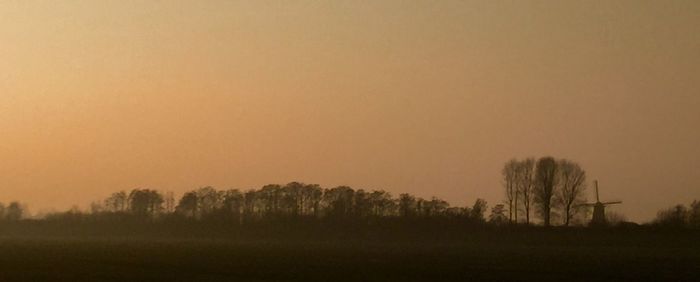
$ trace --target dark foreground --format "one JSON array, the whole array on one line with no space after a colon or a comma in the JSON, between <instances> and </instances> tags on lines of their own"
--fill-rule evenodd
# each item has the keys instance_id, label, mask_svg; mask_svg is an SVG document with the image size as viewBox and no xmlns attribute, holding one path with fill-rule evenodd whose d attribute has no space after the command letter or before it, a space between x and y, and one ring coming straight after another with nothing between
<instances>
[{"instance_id":1,"label":"dark foreground","mask_svg":"<svg viewBox=\"0 0 700 282\"><path fill-rule=\"evenodd\" d=\"M299 280L306 281L454 281L477 280L618 280L646 281L651 280L700 280L700 246L698 233L642 230L554 230L528 229L524 230L484 230L456 236L417 236L406 238L397 235L395 239L389 234L356 238L348 234L323 238L301 238L297 236L287 239L271 236L265 239L231 238L122 236L118 237L98 236L79 238L75 236L27 236L5 235L0 240L0 281L271 281Z\"/></svg>"}]
</instances>

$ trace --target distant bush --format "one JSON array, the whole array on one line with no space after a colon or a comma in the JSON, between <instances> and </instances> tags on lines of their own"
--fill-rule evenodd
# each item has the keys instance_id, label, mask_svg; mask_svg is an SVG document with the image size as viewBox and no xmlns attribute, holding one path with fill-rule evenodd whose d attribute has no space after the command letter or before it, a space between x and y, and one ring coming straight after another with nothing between
<instances>
[{"instance_id":1,"label":"distant bush","mask_svg":"<svg viewBox=\"0 0 700 282\"><path fill-rule=\"evenodd\" d=\"M654 225L663 227L678 228L693 228L697 229L700 228L700 202L694 199L689 208L681 204L675 206L670 208L659 211L656 218L653 223Z\"/></svg>"}]
</instances>

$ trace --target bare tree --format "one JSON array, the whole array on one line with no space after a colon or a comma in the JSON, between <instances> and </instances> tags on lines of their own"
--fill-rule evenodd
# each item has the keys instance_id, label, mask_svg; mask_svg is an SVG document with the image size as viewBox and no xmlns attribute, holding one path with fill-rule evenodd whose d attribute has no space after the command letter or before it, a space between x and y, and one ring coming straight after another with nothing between
<instances>
[{"instance_id":1,"label":"bare tree","mask_svg":"<svg viewBox=\"0 0 700 282\"><path fill-rule=\"evenodd\" d=\"M508 216L510 223L513 223L515 217L515 223L517 223L517 218L518 192L516 181L516 175L518 167L518 161L514 159L510 159L504 166L502 170L502 178L503 184L505 189L509 215Z\"/></svg>"},{"instance_id":2,"label":"bare tree","mask_svg":"<svg viewBox=\"0 0 700 282\"><path fill-rule=\"evenodd\" d=\"M585 171L576 163L562 158L557 164L558 180L559 187L557 195L555 196L562 209L564 218L564 225L569 226L571 220L579 210L578 205L585 202L585 194L586 184L585 186L586 175Z\"/></svg>"},{"instance_id":3,"label":"bare tree","mask_svg":"<svg viewBox=\"0 0 700 282\"><path fill-rule=\"evenodd\" d=\"M557 185L557 163L555 159L551 157L543 157L538 160L536 165L534 197L535 203L538 207L543 219L544 226L551 226L551 214L552 200L555 194Z\"/></svg>"},{"instance_id":4,"label":"bare tree","mask_svg":"<svg viewBox=\"0 0 700 282\"><path fill-rule=\"evenodd\" d=\"M517 167L516 176L516 181L517 189L520 193L520 197L525 214L526 224L530 223L531 206L533 197L534 177L535 162L534 158L528 158L524 160L519 162Z\"/></svg>"}]
</instances>

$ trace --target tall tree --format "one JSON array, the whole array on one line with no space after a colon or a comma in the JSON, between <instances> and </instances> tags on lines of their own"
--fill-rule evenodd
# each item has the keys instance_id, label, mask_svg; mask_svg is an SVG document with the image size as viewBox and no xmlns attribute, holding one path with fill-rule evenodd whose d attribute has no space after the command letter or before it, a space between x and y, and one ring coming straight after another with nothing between
<instances>
[{"instance_id":1,"label":"tall tree","mask_svg":"<svg viewBox=\"0 0 700 282\"><path fill-rule=\"evenodd\" d=\"M303 183L296 182L292 182L287 184L283 187L283 198L282 202L286 213L295 216L299 216L301 211L304 204L303 201L302 192L304 185Z\"/></svg>"},{"instance_id":2,"label":"tall tree","mask_svg":"<svg viewBox=\"0 0 700 282\"><path fill-rule=\"evenodd\" d=\"M551 157L543 157L538 160L536 165L535 178L534 200L543 218L544 226L551 226L551 214L552 200L555 194L557 185L557 163L555 159Z\"/></svg>"},{"instance_id":3,"label":"tall tree","mask_svg":"<svg viewBox=\"0 0 700 282\"><path fill-rule=\"evenodd\" d=\"M351 188L346 186L340 186L330 189L326 190L323 195L323 199L324 205L327 210L326 214L333 217L346 217L352 214L353 210L354 194L355 191Z\"/></svg>"},{"instance_id":4,"label":"tall tree","mask_svg":"<svg viewBox=\"0 0 700 282\"><path fill-rule=\"evenodd\" d=\"M259 194L254 190L249 190L244 193L244 218L247 220L253 220L258 218L260 214L260 208L258 203L259 201Z\"/></svg>"},{"instance_id":5,"label":"tall tree","mask_svg":"<svg viewBox=\"0 0 700 282\"><path fill-rule=\"evenodd\" d=\"M557 200L561 206L564 216L564 225L569 226L571 220L576 214L580 210L577 206L585 201L585 194L586 184L585 186L586 175L585 171L576 163L565 159L563 159L558 162L558 168L559 188L556 197Z\"/></svg>"},{"instance_id":6,"label":"tall tree","mask_svg":"<svg viewBox=\"0 0 700 282\"><path fill-rule=\"evenodd\" d=\"M372 213L373 208L370 197L370 193L363 189L359 189L355 191L354 196L353 209L352 207L353 215L357 218L365 218L369 217Z\"/></svg>"},{"instance_id":7,"label":"tall tree","mask_svg":"<svg viewBox=\"0 0 700 282\"><path fill-rule=\"evenodd\" d=\"M255 193L257 200L262 206L263 212L267 215L278 215L281 213L283 196L284 192L282 186L274 184L270 184L264 186L259 190Z\"/></svg>"},{"instance_id":8,"label":"tall tree","mask_svg":"<svg viewBox=\"0 0 700 282\"><path fill-rule=\"evenodd\" d=\"M242 223L242 212L244 204L243 195L239 190L235 189L231 189L224 192L222 197L224 213L230 216L237 221L238 224Z\"/></svg>"},{"instance_id":9,"label":"tall tree","mask_svg":"<svg viewBox=\"0 0 700 282\"><path fill-rule=\"evenodd\" d=\"M412 217L416 215L417 204L416 199L415 197L409 194L405 193L404 194L400 194L399 199L399 215L403 217Z\"/></svg>"},{"instance_id":10,"label":"tall tree","mask_svg":"<svg viewBox=\"0 0 700 282\"><path fill-rule=\"evenodd\" d=\"M197 197L198 210L202 216L208 216L214 213L218 209L222 208L221 194L214 188L210 186L200 188L194 193Z\"/></svg>"},{"instance_id":11,"label":"tall tree","mask_svg":"<svg viewBox=\"0 0 700 282\"><path fill-rule=\"evenodd\" d=\"M134 214L141 216L149 216L149 217L154 215L162 210L163 198L161 194L155 190L145 189L135 189L131 191L128 197L128 202L130 211Z\"/></svg>"},{"instance_id":12,"label":"tall tree","mask_svg":"<svg viewBox=\"0 0 700 282\"><path fill-rule=\"evenodd\" d=\"M302 193L303 201L304 205L302 210L302 214L307 215L312 215L317 218L319 214L320 202L322 197L323 189L317 184L308 184L303 187Z\"/></svg>"},{"instance_id":13,"label":"tall tree","mask_svg":"<svg viewBox=\"0 0 700 282\"><path fill-rule=\"evenodd\" d=\"M531 207L533 196L535 161L532 157L519 162L517 167L516 176L516 181L517 189L520 193L520 197L522 204L523 209L525 213L526 224L530 224Z\"/></svg>"},{"instance_id":14,"label":"tall tree","mask_svg":"<svg viewBox=\"0 0 700 282\"><path fill-rule=\"evenodd\" d=\"M375 217L389 216L394 215L394 212L396 205L392 198L390 193L382 190L376 190L369 193L370 214Z\"/></svg>"},{"instance_id":15,"label":"tall tree","mask_svg":"<svg viewBox=\"0 0 700 282\"><path fill-rule=\"evenodd\" d=\"M508 218L510 223L514 223L514 217L517 224L517 213L518 191L518 187L516 183L516 178L518 166L518 161L514 159L510 159L504 166L502 170L502 179L506 194L506 197L508 205Z\"/></svg>"}]
</instances>

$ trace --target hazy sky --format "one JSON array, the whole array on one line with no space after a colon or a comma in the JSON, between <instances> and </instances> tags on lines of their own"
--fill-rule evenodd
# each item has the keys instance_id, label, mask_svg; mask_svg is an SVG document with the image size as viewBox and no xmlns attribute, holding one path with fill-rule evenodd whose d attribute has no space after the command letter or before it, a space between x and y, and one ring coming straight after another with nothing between
<instances>
[{"instance_id":1,"label":"hazy sky","mask_svg":"<svg viewBox=\"0 0 700 282\"><path fill-rule=\"evenodd\" d=\"M614 209L637 221L651 220L659 209L700 198L700 1L177 1L3 1L0 5L0 201L22 200L35 212L47 208L65 209L75 203L84 206L115 191L143 187L181 192L210 184L218 188L258 188L265 184L299 181L330 187L338 185L442 197L455 205L471 204L477 196L487 199L491 205L503 199L499 170L509 158L550 155L577 160L601 186L602 199L619 199L625 202Z\"/></svg>"}]
</instances>

